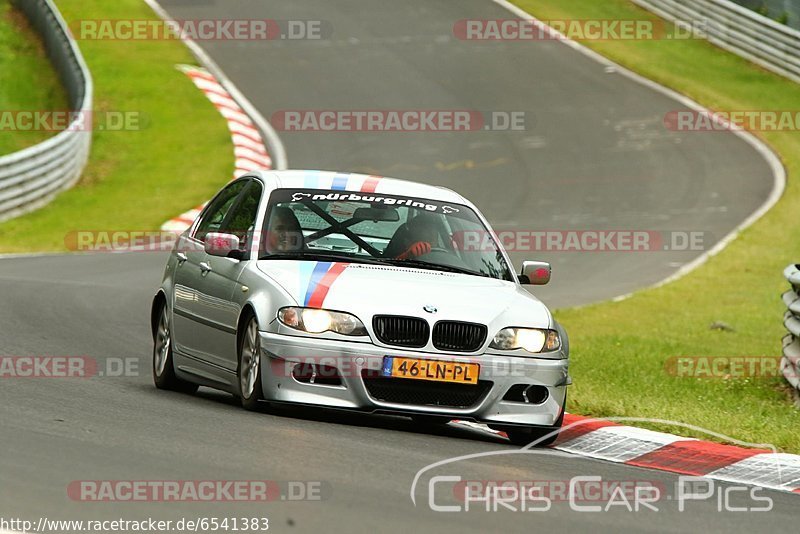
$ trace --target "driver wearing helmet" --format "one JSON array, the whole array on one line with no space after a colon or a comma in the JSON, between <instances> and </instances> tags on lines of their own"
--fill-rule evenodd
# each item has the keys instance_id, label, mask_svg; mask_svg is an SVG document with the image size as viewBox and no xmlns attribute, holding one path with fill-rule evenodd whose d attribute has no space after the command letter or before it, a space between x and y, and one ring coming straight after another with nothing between
<instances>
[{"instance_id":1,"label":"driver wearing helmet","mask_svg":"<svg viewBox=\"0 0 800 534\"><path fill-rule=\"evenodd\" d=\"M407 226L408 230L406 242L412 243L405 250L396 256L396 259L411 259L428 254L438 241L438 233L435 218L425 214L421 214L408 221Z\"/></svg>"}]
</instances>

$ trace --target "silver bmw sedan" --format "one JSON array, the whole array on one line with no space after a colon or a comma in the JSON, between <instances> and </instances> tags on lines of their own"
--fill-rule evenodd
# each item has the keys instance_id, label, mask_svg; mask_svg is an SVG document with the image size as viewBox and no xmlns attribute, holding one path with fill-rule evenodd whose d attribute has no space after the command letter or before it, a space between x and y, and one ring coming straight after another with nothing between
<instances>
[{"instance_id":1,"label":"silver bmw sedan","mask_svg":"<svg viewBox=\"0 0 800 534\"><path fill-rule=\"evenodd\" d=\"M550 266L545 262L525 261L517 275L499 240L482 214L466 199L449 189L383 177L319 171L261 171L247 174L228 184L208 203L190 228L177 239L152 305L153 377L157 388L193 392L201 385L236 394L244 408L253 410L263 401L406 415L426 424L446 423L455 419L482 423L506 433L513 444L551 443L562 423L568 383L568 337L546 306L522 287L549 282Z\"/></svg>"}]
</instances>

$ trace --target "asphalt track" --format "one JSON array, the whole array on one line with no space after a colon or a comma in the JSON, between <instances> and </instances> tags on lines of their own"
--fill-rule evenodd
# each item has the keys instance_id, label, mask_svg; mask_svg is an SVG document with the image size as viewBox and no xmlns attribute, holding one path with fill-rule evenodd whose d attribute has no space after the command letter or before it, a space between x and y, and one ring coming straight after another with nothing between
<instances>
[{"instance_id":1,"label":"asphalt track","mask_svg":"<svg viewBox=\"0 0 800 534\"><path fill-rule=\"evenodd\" d=\"M278 132L287 150L290 167L368 172L438 184L457 190L478 205L498 231L632 230L701 232L704 236L703 249L708 249L766 201L774 182L770 167L745 141L729 133L673 132L664 127L664 115L684 106L615 72L557 41L511 42L461 41L453 37L453 24L460 19L506 19L513 15L489 0L392 2L386 0L218 1L167 0L161 3L175 19L231 18L236 19L319 20L331 35L325 40L211 41L199 43L267 119L280 110L403 110L458 109L526 112L526 131L429 133ZM643 252L512 252L513 261L538 258L553 262L553 285L536 291L549 305L560 307L608 299L660 281L704 251Z\"/></svg>"},{"instance_id":2,"label":"asphalt track","mask_svg":"<svg viewBox=\"0 0 800 534\"><path fill-rule=\"evenodd\" d=\"M466 532L551 530L582 531L779 531L796 528L796 496L768 491L775 504L770 513L719 512L717 499L692 503L681 513L674 498L675 475L562 455L555 452L472 459L434 472L474 480L567 480L576 475L596 475L612 481L652 481L673 498L657 503L660 511L580 513L559 502L548 512L432 512L427 505L427 478L423 478L415 507L408 496L415 473L428 464L459 455L514 449L499 438L463 428L422 429L405 419L274 407L257 414L243 412L228 395L203 389L195 397L155 391L149 375L151 344L147 321L150 298L162 275L164 255L143 253L52 256L0 260L0 355L86 355L102 363L121 358L139 364L137 376L78 379L6 379L0 388L0 474L0 517L67 519L163 519L267 516L274 531L397 532L417 531ZM261 2L163 2L175 18L257 18L326 20L336 29L331 42L204 43L204 47L266 117L278 109L433 109L530 110L535 118L531 131L510 133L362 134L283 133L292 167L364 170L447 185L474 200L499 229L593 229L624 228L701 230L722 237L765 201L773 182L767 166L748 145L730 134L671 134L660 128L662 114L679 106L662 96L615 74L558 43L466 43L450 38L453 21L465 18L505 18L509 14L490 2L373 1ZM74 480L238 480L321 481L324 488L320 502L226 503L94 503L69 500L65 489ZM668 253L592 254L535 254L555 263L556 278L543 299L554 305L577 304L611 296L661 280L692 255ZM739 495L732 504L757 506Z\"/></svg>"}]
</instances>

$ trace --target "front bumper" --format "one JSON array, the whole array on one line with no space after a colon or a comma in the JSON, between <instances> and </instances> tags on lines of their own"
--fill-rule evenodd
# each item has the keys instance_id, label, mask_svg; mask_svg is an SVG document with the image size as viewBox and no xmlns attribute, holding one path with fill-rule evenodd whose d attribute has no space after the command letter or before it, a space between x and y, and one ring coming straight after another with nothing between
<instances>
[{"instance_id":1,"label":"front bumper","mask_svg":"<svg viewBox=\"0 0 800 534\"><path fill-rule=\"evenodd\" d=\"M381 347L369 343L316 339L260 331L262 351L262 386L266 400L314 405L371 412L438 415L492 424L550 426L555 424L562 412L568 383L568 360L557 358L535 358L485 354L474 356L439 354L402 349ZM364 376L365 370L380 374L384 356L415 358L427 360L467 362L480 364L479 382L482 393L469 406L444 406L433 403L417 403L412 396L400 402L390 402L376 398L374 387L371 394ZM341 385L299 382L292 374L296 364L322 364L337 368ZM522 384L547 387L547 399L537 404L521 401L503 400L513 386ZM413 382L413 387L418 390L428 384L434 389L441 384L400 378L380 378L376 380L401 381L403 386Z\"/></svg>"}]
</instances>

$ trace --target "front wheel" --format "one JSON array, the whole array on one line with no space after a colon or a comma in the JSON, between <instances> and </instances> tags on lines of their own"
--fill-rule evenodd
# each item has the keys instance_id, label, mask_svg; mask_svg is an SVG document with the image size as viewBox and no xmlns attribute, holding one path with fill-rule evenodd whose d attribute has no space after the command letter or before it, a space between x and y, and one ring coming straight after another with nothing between
<instances>
[{"instance_id":1,"label":"front wheel","mask_svg":"<svg viewBox=\"0 0 800 534\"><path fill-rule=\"evenodd\" d=\"M451 420L452 418L433 415L423 414L413 415L412 420L419 425L423 427L430 428L441 427L447 425Z\"/></svg>"},{"instance_id":2,"label":"front wheel","mask_svg":"<svg viewBox=\"0 0 800 534\"><path fill-rule=\"evenodd\" d=\"M506 428L505 431L510 442L515 445L524 446L529 444L534 441L538 440L554 431L558 430L560 426L546 427L540 428L528 427ZM535 447L545 447L554 443L558 436L558 431L551 436L549 436L543 440L536 443Z\"/></svg>"},{"instance_id":3,"label":"front wheel","mask_svg":"<svg viewBox=\"0 0 800 534\"><path fill-rule=\"evenodd\" d=\"M154 336L153 361L152 371L154 384L159 389L177 391L187 393L193 393L198 389L198 385L183 380L177 377L174 370L172 338L168 311L166 305L162 305Z\"/></svg>"},{"instance_id":4,"label":"front wheel","mask_svg":"<svg viewBox=\"0 0 800 534\"><path fill-rule=\"evenodd\" d=\"M562 406L560 415L552 427L509 427L503 428L512 444L522 446L527 445L544 437L553 432L553 434L536 443L535 447L545 447L553 444L561 433L557 431L562 427L566 405L566 394Z\"/></svg>"},{"instance_id":5,"label":"front wheel","mask_svg":"<svg viewBox=\"0 0 800 534\"><path fill-rule=\"evenodd\" d=\"M260 356L261 350L258 323L255 317L251 317L245 324L244 328L240 335L238 355L238 366L239 398L244 409L251 411L256 410L263 395L261 379L261 360Z\"/></svg>"}]
</instances>

